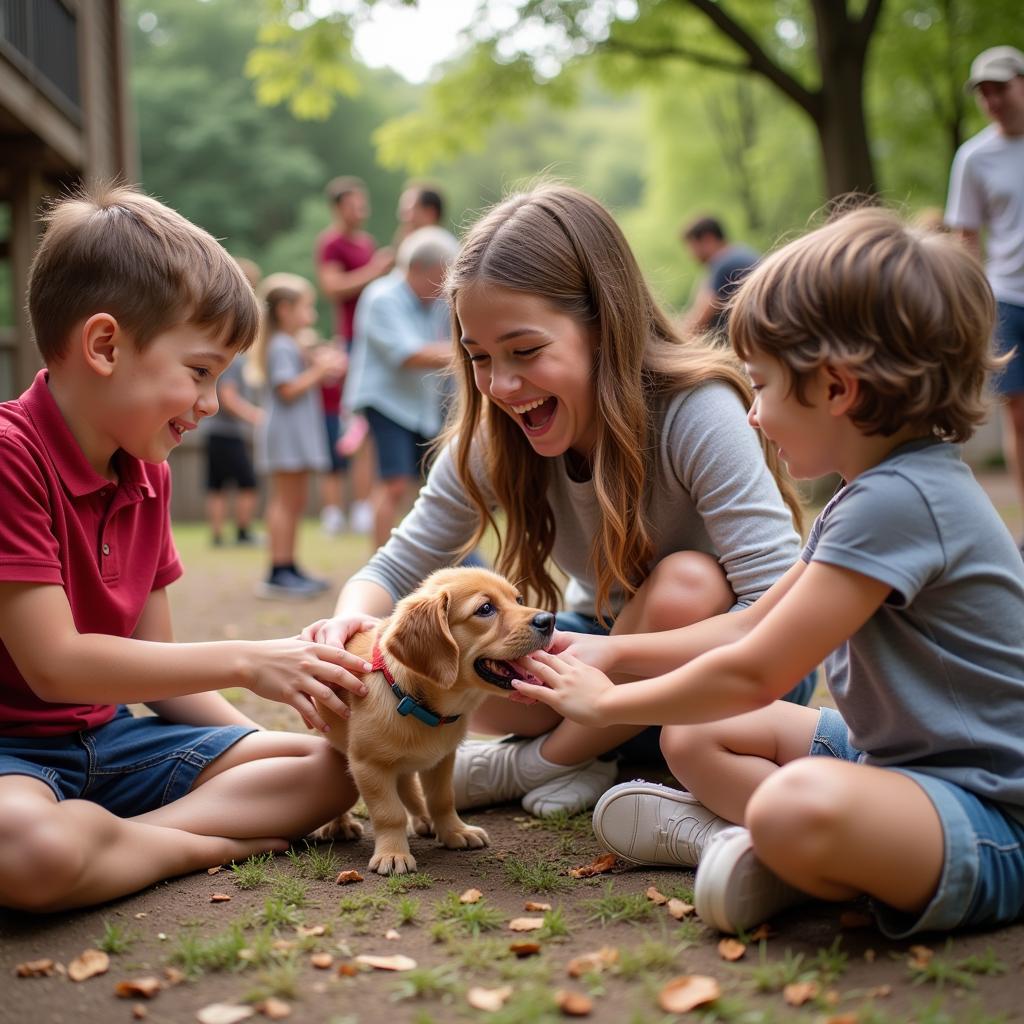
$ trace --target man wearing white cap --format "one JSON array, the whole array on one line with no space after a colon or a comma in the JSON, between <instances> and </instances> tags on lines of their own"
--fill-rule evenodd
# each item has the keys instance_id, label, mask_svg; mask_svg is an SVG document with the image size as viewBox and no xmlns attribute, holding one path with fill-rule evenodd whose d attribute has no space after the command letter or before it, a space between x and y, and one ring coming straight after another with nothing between
<instances>
[{"instance_id":1,"label":"man wearing white cap","mask_svg":"<svg viewBox=\"0 0 1024 1024\"><path fill-rule=\"evenodd\" d=\"M980 233L984 228L987 275L998 303L997 339L1001 352L1016 347L1016 355L994 384L1005 399L1004 453L1024 501L1024 53L1014 47L1003 45L985 50L973 60L966 88L974 92L979 106L992 123L960 147L953 161L946 215L947 225L958 231L970 247L981 255Z\"/></svg>"}]
</instances>

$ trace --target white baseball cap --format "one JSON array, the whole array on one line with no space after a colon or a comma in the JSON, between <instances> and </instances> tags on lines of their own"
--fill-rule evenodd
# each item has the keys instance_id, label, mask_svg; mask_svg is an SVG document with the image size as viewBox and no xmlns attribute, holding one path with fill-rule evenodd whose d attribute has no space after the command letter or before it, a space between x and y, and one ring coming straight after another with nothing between
<instances>
[{"instance_id":1,"label":"white baseball cap","mask_svg":"<svg viewBox=\"0 0 1024 1024\"><path fill-rule=\"evenodd\" d=\"M969 77L965 85L965 89L972 90L984 82L1007 82L1019 75L1024 75L1024 53L1012 46L1004 45L987 49L977 56L972 63Z\"/></svg>"}]
</instances>

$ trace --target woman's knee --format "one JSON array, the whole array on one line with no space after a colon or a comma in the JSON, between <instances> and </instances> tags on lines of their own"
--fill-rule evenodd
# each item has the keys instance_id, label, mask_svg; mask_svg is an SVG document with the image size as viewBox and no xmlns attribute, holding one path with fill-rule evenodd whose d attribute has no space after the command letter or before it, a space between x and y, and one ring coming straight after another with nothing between
<instances>
[{"instance_id":1,"label":"woman's knee","mask_svg":"<svg viewBox=\"0 0 1024 1024\"><path fill-rule=\"evenodd\" d=\"M734 604L735 598L722 569L717 560L709 555L694 551L683 551L668 555L655 566L644 585L643 610L642 615L644 631L654 632L690 624L727 611Z\"/></svg>"},{"instance_id":2,"label":"woman's knee","mask_svg":"<svg viewBox=\"0 0 1024 1024\"><path fill-rule=\"evenodd\" d=\"M57 907L83 870L82 844L66 816L61 814L58 804L15 795L0 799L0 904L15 909L42 911Z\"/></svg>"}]
</instances>

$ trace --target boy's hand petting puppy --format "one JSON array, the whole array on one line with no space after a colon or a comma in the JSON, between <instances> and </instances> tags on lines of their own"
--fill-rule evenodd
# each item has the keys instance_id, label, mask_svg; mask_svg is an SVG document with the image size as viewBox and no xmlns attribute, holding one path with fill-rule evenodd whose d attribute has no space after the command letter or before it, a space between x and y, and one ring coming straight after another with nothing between
<instances>
[{"instance_id":1,"label":"boy's hand petting puppy","mask_svg":"<svg viewBox=\"0 0 1024 1024\"><path fill-rule=\"evenodd\" d=\"M245 669L246 687L259 696L293 707L299 714L308 728L327 733L329 727L319 713L314 699L344 719L349 713L348 708L335 691L337 686L361 696L367 692L362 680L353 675L346 668L369 669L364 660L328 644L310 642L297 636L252 643L256 655Z\"/></svg>"},{"instance_id":2,"label":"boy's hand petting puppy","mask_svg":"<svg viewBox=\"0 0 1024 1024\"><path fill-rule=\"evenodd\" d=\"M345 650L345 645L357 634L375 629L381 621L379 618L363 614L355 614L317 620L304 628L300 634L301 639L334 647L344 656L340 663L342 670L335 682L359 696L366 693L361 674L371 670L371 664L362 658Z\"/></svg>"},{"instance_id":3,"label":"boy's hand petting puppy","mask_svg":"<svg viewBox=\"0 0 1024 1024\"><path fill-rule=\"evenodd\" d=\"M520 659L519 663L544 685L538 685L519 679L512 680L513 689L524 695L548 705L563 716L585 725L598 726L607 724L607 716L600 707L601 698L614 689L614 684L607 676L566 649L560 654L540 651Z\"/></svg>"}]
</instances>

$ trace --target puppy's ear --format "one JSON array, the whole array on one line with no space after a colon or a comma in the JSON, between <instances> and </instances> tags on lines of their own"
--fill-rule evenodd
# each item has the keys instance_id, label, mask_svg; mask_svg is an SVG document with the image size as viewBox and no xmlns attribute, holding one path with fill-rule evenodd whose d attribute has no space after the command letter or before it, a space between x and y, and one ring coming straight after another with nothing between
<instances>
[{"instance_id":1,"label":"puppy's ear","mask_svg":"<svg viewBox=\"0 0 1024 1024\"><path fill-rule=\"evenodd\" d=\"M411 672L435 682L444 689L455 685L459 670L459 648L449 628L448 617L450 598L448 592L443 590L431 596L405 598L392 618L385 640L388 653Z\"/></svg>"}]
</instances>

